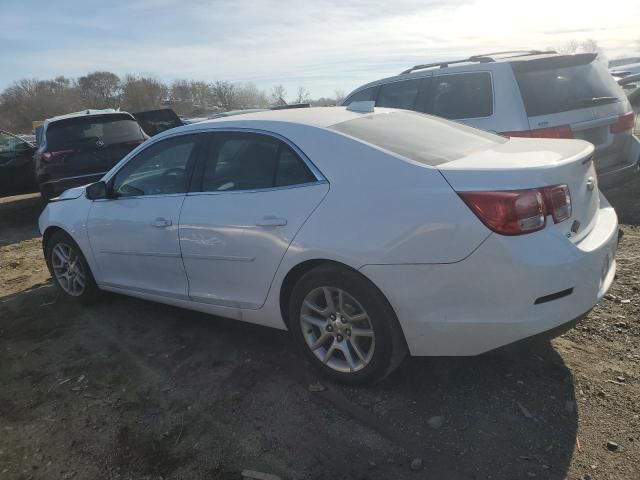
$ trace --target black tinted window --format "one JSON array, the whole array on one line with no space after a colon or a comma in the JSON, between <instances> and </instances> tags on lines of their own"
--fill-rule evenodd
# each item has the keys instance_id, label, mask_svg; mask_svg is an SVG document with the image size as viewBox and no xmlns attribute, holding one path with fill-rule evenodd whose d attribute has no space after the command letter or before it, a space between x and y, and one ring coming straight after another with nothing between
<instances>
[{"instance_id":1,"label":"black tinted window","mask_svg":"<svg viewBox=\"0 0 640 480\"><path fill-rule=\"evenodd\" d=\"M414 80L401 81L385 84L381 86L378 95L376 106L393 108L408 109L413 109L419 90L421 79L412 79Z\"/></svg>"},{"instance_id":2,"label":"black tinted window","mask_svg":"<svg viewBox=\"0 0 640 480\"><path fill-rule=\"evenodd\" d=\"M430 103L431 107L429 113L449 119L455 119L485 117L492 115L493 111L493 96L491 76L488 72L480 72L476 73L467 73L433 76L430 86L431 98Z\"/></svg>"},{"instance_id":3,"label":"black tinted window","mask_svg":"<svg viewBox=\"0 0 640 480\"><path fill-rule=\"evenodd\" d=\"M125 166L121 168L115 176L113 184L113 189L117 196L132 196L186 193L190 179L190 165L197 137L193 135L186 135L172 138L155 143L130 160Z\"/></svg>"},{"instance_id":4,"label":"black tinted window","mask_svg":"<svg viewBox=\"0 0 640 480\"><path fill-rule=\"evenodd\" d=\"M213 191L251 190L307 183L314 181L314 177L304 163L291 149L288 145L272 137L264 135L244 133L232 134L214 134L212 140L204 169L202 191Z\"/></svg>"},{"instance_id":5,"label":"black tinted window","mask_svg":"<svg viewBox=\"0 0 640 480\"><path fill-rule=\"evenodd\" d=\"M508 141L507 138L432 116L410 111L399 111L389 114L376 114L364 116L333 125L330 128L346 134L401 156L427 165L434 166L457 159L476 152L488 149Z\"/></svg>"},{"instance_id":6,"label":"black tinted window","mask_svg":"<svg viewBox=\"0 0 640 480\"><path fill-rule=\"evenodd\" d=\"M373 87L370 87L355 93L344 101L343 105L347 106L353 102L364 101L371 101L375 100L375 94L377 89L377 85Z\"/></svg>"},{"instance_id":7,"label":"black tinted window","mask_svg":"<svg viewBox=\"0 0 640 480\"><path fill-rule=\"evenodd\" d=\"M553 57L539 61L521 62L514 62L512 65L528 116L544 115L590 107L620 101L625 96L610 74L605 65L598 61L594 61L596 55L590 54L584 54L563 57Z\"/></svg>"},{"instance_id":8,"label":"black tinted window","mask_svg":"<svg viewBox=\"0 0 640 480\"><path fill-rule=\"evenodd\" d=\"M89 117L80 117L52 122L47 128L46 135L48 149L52 151L85 146L92 146L98 143L100 147L123 143L138 143L145 138L140 127L136 121L128 115L115 114Z\"/></svg>"}]
</instances>

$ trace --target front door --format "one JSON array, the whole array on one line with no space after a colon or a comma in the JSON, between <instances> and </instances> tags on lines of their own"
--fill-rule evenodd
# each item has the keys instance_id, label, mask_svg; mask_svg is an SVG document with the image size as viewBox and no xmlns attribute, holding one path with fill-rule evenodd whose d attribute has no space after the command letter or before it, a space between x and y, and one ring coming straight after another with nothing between
<instances>
[{"instance_id":1,"label":"front door","mask_svg":"<svg viewBox=\"0 0 640 480\"><path fill-rule=\"evenodd\" d=\"M88 218L88 231L93 253L98 267L97 280L99 284L147 293L186 299L188 294L187 280L182 262L178 234L180 213L191 179L198 141L198 135L182 135L163 140L151 145L127 162L109 181L110 199L93 201Z\"/></svg>"},{"instance_id":2,"label":"front door","mask_svg":"<svg viewBox=\"0 0 640 480\"><path fill-rule=\"evenodd\" d=\"M239 308L257 309L263 305L276 271L287 249L300 227L328 192L329 186L303 158L302 154L282 140L267 135L254 133L210 133L201 175L200 192L188 193L183 206L180 224L180 240L184 264L189 280L189 296L196 301Z\"/></svg>"}]
</instances>

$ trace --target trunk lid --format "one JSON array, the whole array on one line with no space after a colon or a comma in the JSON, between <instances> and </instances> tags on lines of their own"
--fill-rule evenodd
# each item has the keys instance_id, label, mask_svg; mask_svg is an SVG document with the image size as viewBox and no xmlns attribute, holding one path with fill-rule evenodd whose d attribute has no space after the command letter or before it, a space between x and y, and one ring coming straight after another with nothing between
<instances>
[{"instance_id":1,"label":"trunk lid","mask_svg":"<svg viewBox=\"0 0 640 480\"><path fill-rule=\"evenodd\" d=\"M531 189L563 184L568 185L571 196L572 213L570 218L554 226L575 242L587 235L595 222L599 204L597 180L593 159L593 146L586 142L578 140L548 140L511 138L508 142L441 165L437 167L456 192L482 192ZM547 225L554 225L553 220L548 216Z\"/></svg>"},{"instance_id":2,"label":"trunk lid","mask_svg":"<svg viewBox=\"0 0 640 480\"><path fill-rule=\"evenodd\" d=\"M172 109L160 109L156 110L133 113L133 115L147 135L153 136L166 130L184 125L184 123Z\"/></svg>"}]
</instances>

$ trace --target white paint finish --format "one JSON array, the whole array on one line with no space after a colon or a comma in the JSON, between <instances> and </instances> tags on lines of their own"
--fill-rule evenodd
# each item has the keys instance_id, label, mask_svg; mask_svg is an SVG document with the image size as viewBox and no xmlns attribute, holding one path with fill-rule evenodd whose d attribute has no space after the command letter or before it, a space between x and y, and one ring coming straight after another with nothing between
<instances>
[{"instance_id":1,"label":"white paint finish","mask_svg":"<svg viewBox=\"0 0 640 480\"><path fill-rule=\"evenodd\" d=\"M312 120L314 109L308 109L307 124L296 123L290 112L270 112L268 120L238 116L222 122L207 122L175 130L153 138L150 143L186 131L209 131L227 128L251 128L276 133L296 144L326 177L328 184L255 193L241 192L91 202L84 196L49 204L40 218L40 230L57 225L71 234L83 250L101 288L182 307L283 329L279 300L282 282L289 271L305 260L329 259L358 269L381 289L395 309L413 355L442 355L475 354L563 323L591 308L605 292L613 278L616 263L612 263L603 281L601 273L606 258L615 249L617 226L615 213L602 197L583 235L568 241L562 226L551 223L542 231L518 237L505 237L490 233L462 201L448 183L459 189L494 189L525 188L562 183L569 173L585 175L590 167L578 168L581 158L590 152L588 145L578 141L514 140L497 149L446 164L439 170L406 160L333 131L308 124L332 122L337 116L321 109L317 120ZM571 296L542 305L532 305L536 298L570 287L576 289ZM194 283L206 301L189 300L183 258ZM254 227L267 215L287 219L287 225ZM158 229L150 225L159 216L173 220L170 228ZM88 242L86 223L90 207L98 209L91 216L92 244ZM177 226L183 223L183 247L181 253ZM182 223L179 217L183 197L190 208L182 208ZM212 301L236 306L214 305Z\"/></svg>"},{"instance_id":2,"label":"white paint finish","mask_svg":"<svg viewBox=\"0 0 640 480\"><path fill-rule=\"evenodd\" d=\"M194 300L222 305L253 309L262 306L280 261L299 228L328 192L330 186L325 182L306 186L269 189L261 191L241 192L195 193L187 196L183 205L180 223L180 241L185 267L189 280L189 295Z\"/></svg>"},{"instance_id":3,"label":"white paint finish","mask_svg":"<svg viewBox=\"0 0 640 480\"><path fill-rule=\"evenodd\" d=\"M168 195L162 196L120 198L112 200L101 200L92 202L88 220L88 231L92 252L98 268L97 277L98 282L125 288L140 288L156 293L187 298L188 293L187 280L184 270L178 237L178 226L184 195ZM165 223L164 220L173 223L168 226L155 226Z\"/></svg>"},{"instance_id":4,"label":"white paint finish","mask_svg":"<svg viewBox=\"0 0 640 480\"><path fill-rule=\"evenodd\" d=\"M601 273L606 257L614 252L617 244L617 220L614 210L602 199L597 225L581 243L575 245L567 241L562 232L552 227L533 234L516 237L506 237L494 234L469 258L459 263L446 265L422 265L366 266L361 271L379 286L386 295L397 313L412 355L475 355L558 326L587 312L604 294L613 280L615 272L615 261L610 265L606 278L601 283ZM574 292L567 297L534 306L536 298L574 287Z\"/></svg>"}]
</instances>

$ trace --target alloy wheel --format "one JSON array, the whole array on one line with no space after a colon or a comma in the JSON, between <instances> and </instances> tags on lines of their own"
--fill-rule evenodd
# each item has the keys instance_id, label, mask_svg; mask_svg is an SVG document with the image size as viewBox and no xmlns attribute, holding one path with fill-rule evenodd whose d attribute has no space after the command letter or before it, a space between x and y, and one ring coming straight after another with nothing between
<instances>
[{"instance_id":1,"label":"alloy wheel","mask_svg":"<svg viewBox=\"0 0 640 480\"><path fill-rule=\"evenodd\" d=\"M86 284L86 273L77 253L74 248L64 243L58 243L52 248L51 259L51 263L54 274L62 290L69 295L76 297L80 296L84 293Z\"/></svg>"},{"instance_id":2,"label":"alloy wheel","mask_svg":"<svg viewBox=\"0 0 640 480\"><path fill-rule=\"evenodd\" d=\"M303 335L307 345L318 359L333 370L341 372L355 372L363 369L371 362L375 349L375 333L370 319L367 313L360 303L349 293L339 288L333 287L318 287L309 292L303 301L300 316L300 322Z\"/></svg>"}]
</instances>

